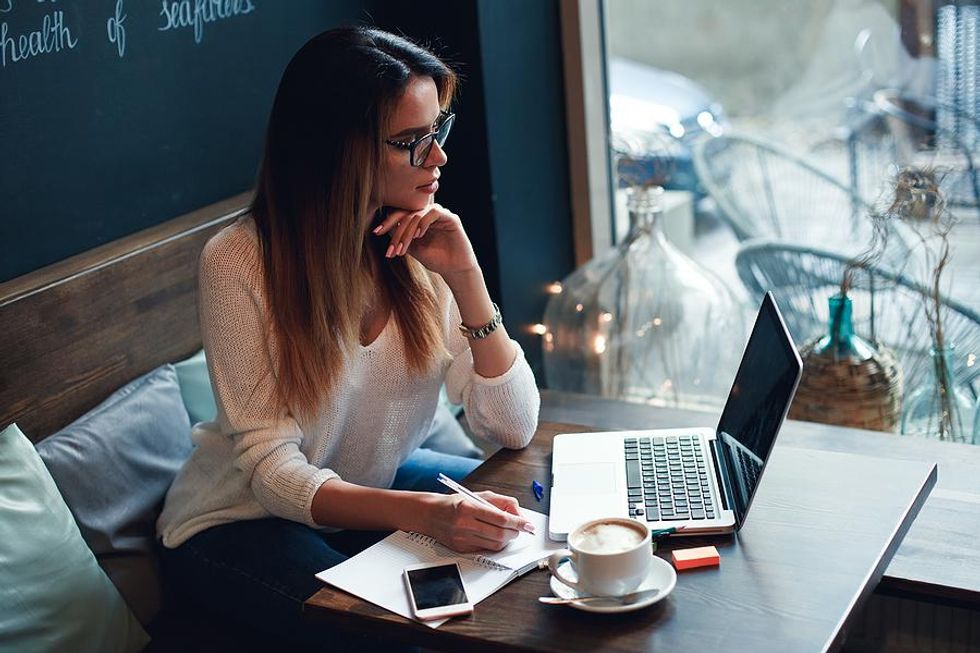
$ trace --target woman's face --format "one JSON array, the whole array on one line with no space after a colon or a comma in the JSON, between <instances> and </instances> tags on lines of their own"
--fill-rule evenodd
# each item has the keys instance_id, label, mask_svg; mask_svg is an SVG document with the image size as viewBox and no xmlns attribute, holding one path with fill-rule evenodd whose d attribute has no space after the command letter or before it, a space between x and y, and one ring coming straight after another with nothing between
<instances>
[{"instance_id":1,"label":"woman's face","mask_svg":"<svg viewBox=\"0 0 980 653\"><path fill-rule=\"evenodd\" d=\"M385 175L385 185L380 198L380 205L412 210L420 210L430 203L434 194L438 188L439 168L447 162L447 156L436 141L425 160L417 167L410 166L410 152L386 144ZM385 136L386 140L409 142L434 130L440 118L440 106L436 84L431 77L412 77L404 93L396 105L392 115L388 132Z\"/></svg>"}]
</instances>

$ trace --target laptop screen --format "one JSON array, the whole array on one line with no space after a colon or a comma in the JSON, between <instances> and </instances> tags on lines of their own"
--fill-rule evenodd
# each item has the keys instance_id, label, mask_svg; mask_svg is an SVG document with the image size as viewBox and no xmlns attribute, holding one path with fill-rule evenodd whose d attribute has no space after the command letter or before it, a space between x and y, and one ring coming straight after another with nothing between
<instances>
[{"instance_id":1,"label":"laptop screen","mask_svg":"<svg viewBox=\"0 0 980 653\"><path fill-rule=\"evenodd\" d=\"M767 292L746 347L718 427L718 450L720 467L730 491L729 500L736 517L737 526L741 525L755 492L765 462L769 455L793 397L802 371L802 363L795 346L787 331L771 294Z\"/></svg>"}]
</instances>

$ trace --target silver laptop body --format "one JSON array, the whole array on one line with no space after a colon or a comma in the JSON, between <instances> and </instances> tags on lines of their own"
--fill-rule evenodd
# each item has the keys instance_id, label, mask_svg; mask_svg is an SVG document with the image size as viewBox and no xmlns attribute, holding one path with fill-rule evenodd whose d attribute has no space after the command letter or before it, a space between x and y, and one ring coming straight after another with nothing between
<instances>
[{"instance_id":1,"label":"silver laptop body","mask_svg":"<svg viewBox=\"0 0 980 653\"><path fill-rule=\"evenodd\" d=\"M731 532L739 528L744 521L779 430L794 395L802 370L801 359L770 293L766 293L717 429L689 428L562 434L554 438L550 498L549 537L563 541L576 526L589 520L606 517L630 517L652 528L683 527L682 535L699 535Z\"/></svg>"}]
</instances>

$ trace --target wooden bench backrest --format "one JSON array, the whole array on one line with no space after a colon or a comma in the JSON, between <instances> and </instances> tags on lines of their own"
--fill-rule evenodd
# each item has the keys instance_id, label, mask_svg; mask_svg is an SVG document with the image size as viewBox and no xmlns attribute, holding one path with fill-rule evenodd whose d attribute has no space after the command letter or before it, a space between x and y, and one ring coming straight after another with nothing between
<instances>
[{"instance_id":1,"label":"wooden bench backrest","mask_svg":"<svg viewBox=\"0 0 980 653\"><path fill-rule=\"evenodd\" d=\"M14 421L36 443L97 405L117 388L160 365L189 356L201 347L197 309L198 258L204 245L213 234L245 211L251 193L244 193L91 250L0 285L0 430Z\"/></svg>"}]
</instances>

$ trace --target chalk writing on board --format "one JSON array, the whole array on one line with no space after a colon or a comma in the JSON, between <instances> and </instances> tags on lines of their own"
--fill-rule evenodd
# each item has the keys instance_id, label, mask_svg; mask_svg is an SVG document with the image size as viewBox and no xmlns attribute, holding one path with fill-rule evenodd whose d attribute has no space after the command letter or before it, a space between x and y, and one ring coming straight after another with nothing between
<instances>
[{"instance_id":1,"label":"chalk writing on board","mask_svg":"<svg viewBox=\"0 0 980 653\"><path fill-rule=\"evenodd\" d=\"M126 33L124 24L127 16L123 13L123 0L117 0L114 15L109 17L107 21L107 32L109 41L116 45L119 57L121 58L125 55Z\"/></svg>"},{"instance_id":2,"label":"chalk writing on board","mask_svg":"<svg viewBox=\"0 0 980 653\"><path fill-rule=\"evenodd\" d=\"M13 5L13 0L0 0L0 13L7 13L12 11Z\"/></svg>"},{"instance_id":3,"label":"chalk writing on board","mask_svg":"<svg viewBox=\"0 0 980 653\"><path fill-rule=\"evenodd\" d=\"M0 65L5 68L10 63L15 63L44 54L73 49L77 46L78 40L72 36L70 28L65 25L63 11L55 10L44 16L39 28L23 33L13 35L9 34L10 28L6 21L0 23ZM6 6L12 9L12 0L7 0Z\"/></svg>"},{"instance_id":4,"label":"chalk writing on board","mask_svg":"<svg viewBox=\"0 0 980 653\"><path fill-rule=\"evenodd\" d=\"M160 14L164 22L158 31L165 31L183 28L193 27L194 33L194 39L197 44L202 43L205 24L215 22L236 16L250 14L256 9L252 0L162 0L162 8Z\"/></svg>"}]
</instances>

